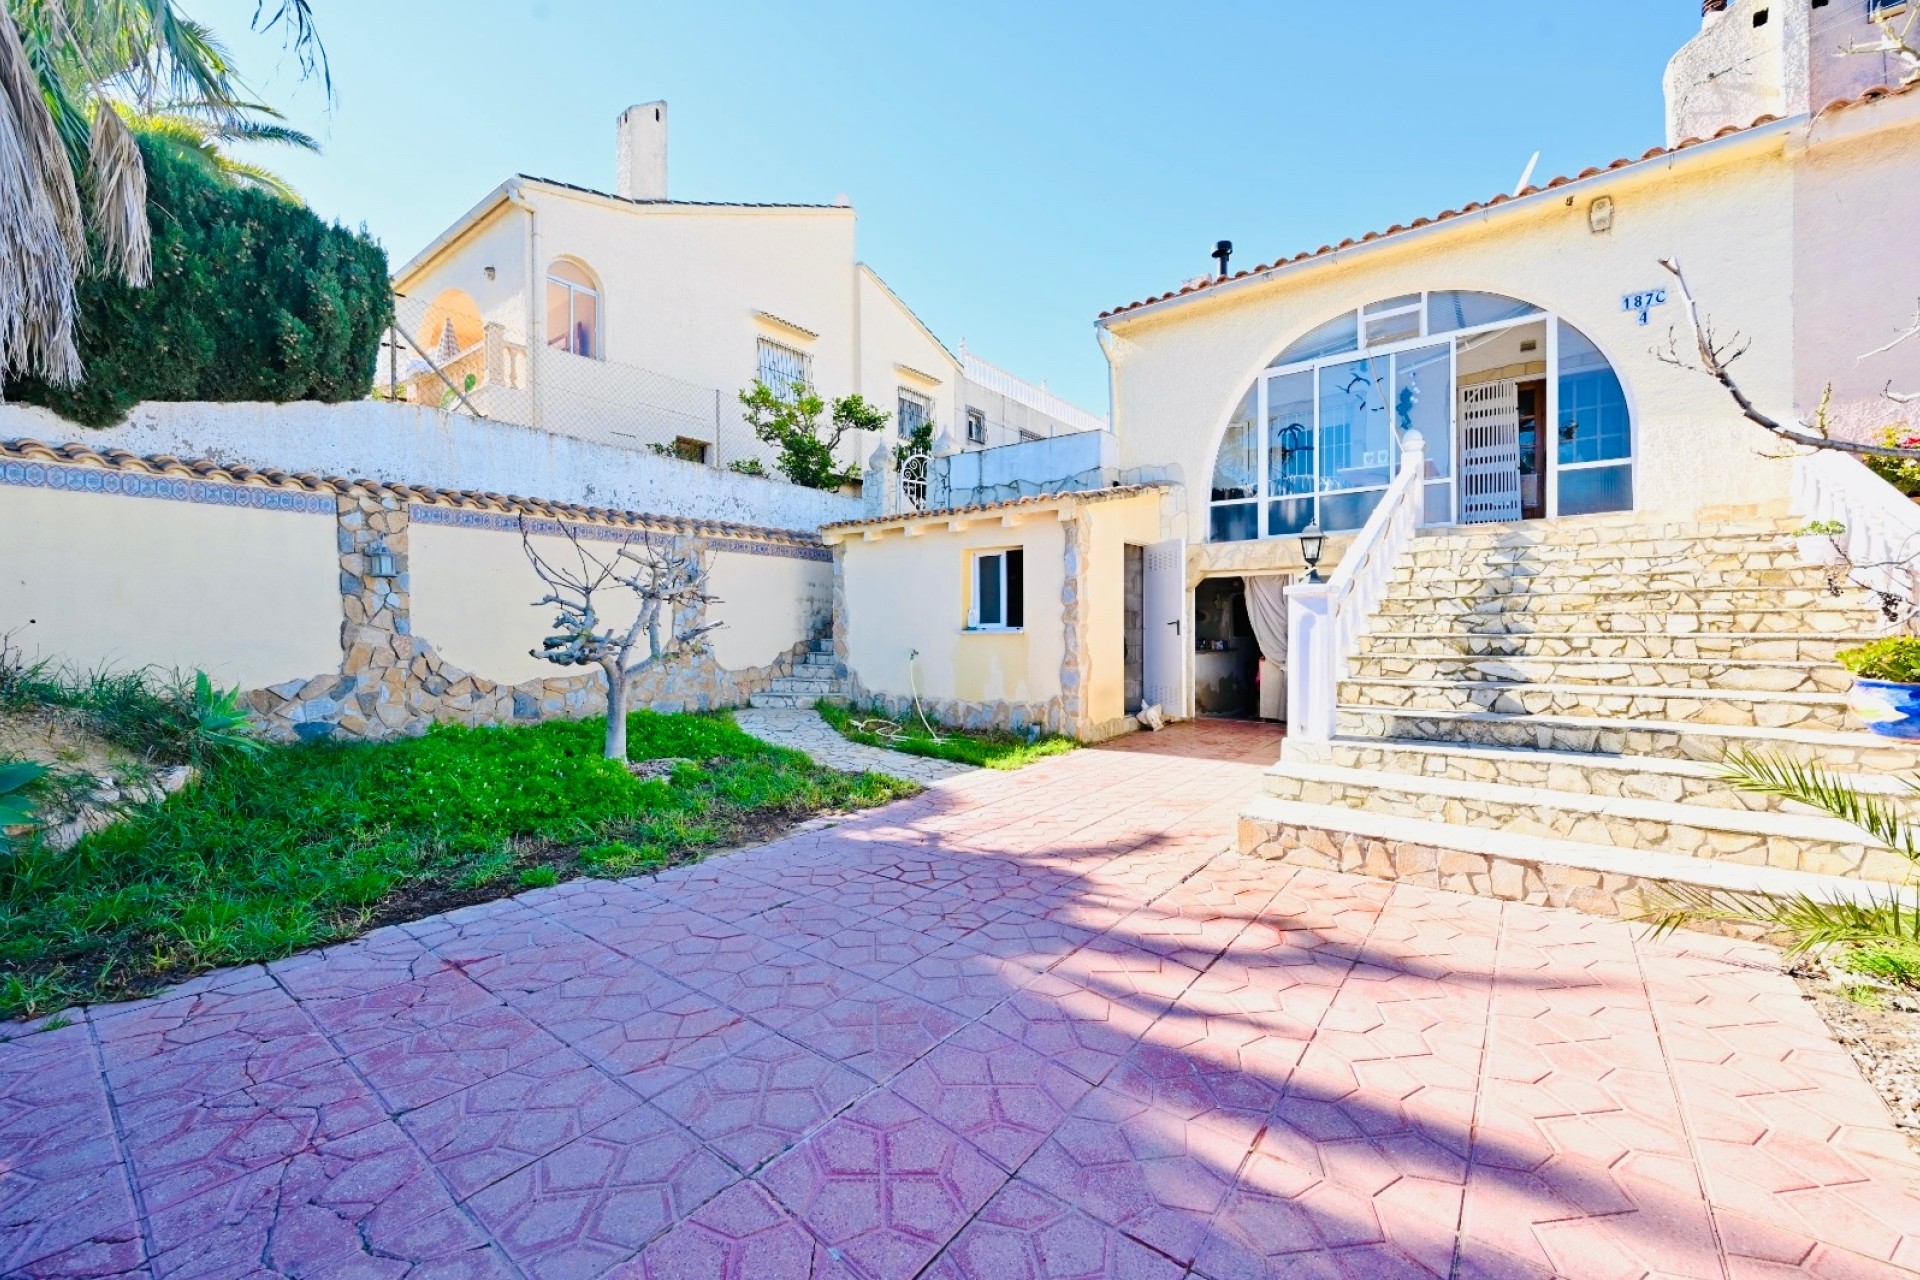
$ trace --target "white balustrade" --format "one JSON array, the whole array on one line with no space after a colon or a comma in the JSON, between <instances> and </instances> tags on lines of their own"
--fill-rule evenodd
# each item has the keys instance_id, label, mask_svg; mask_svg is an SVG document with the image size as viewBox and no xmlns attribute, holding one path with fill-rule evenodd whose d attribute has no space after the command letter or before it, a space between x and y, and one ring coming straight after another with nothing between
<instances>
[{"instance_id":1,"label":"white balustrade","mask_svg":"<svg viewBox=\"0 0 1920 1280\"><path fill-rule=\"evenodd\" d=\"M1851 456L1832 450L1815 450L1793 461L1792 502L1794 513L1805 520L1839 523L1845 530L1835 538L1851 567L1851 578L1860 585L1910 603L1916 600L1916 557L1920 557L1920 507Z\"/></svg>"},{"instance_id":2,"label":"white balustrade","mask_svg":"<svg viewBox=\"0 0 1920 1280\"><path fill-rule=\"evenodd\" d=\"M1388 490L1326 583L1295 583L1288 588L1289 610L1288 686L1288 737L1296 743L1323 744L1333 737L1339 683L1346 679L1351 660L1367 630L1370 616L1385 594L1396 561L1413 537L1422 511L1425 464L1423 436L1410 431L1401 438L1401 464Z\"/></svg>"}]
</instances>

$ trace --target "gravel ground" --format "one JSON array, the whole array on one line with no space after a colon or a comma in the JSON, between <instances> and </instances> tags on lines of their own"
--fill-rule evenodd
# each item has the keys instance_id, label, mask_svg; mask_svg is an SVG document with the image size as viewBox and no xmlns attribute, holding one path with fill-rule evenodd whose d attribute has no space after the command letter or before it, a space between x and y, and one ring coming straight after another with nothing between
<instances>
[{"instance_id":1,"label":"gravel ground","mask_svg":"<svg viewBox=\"0 0 1920 1280\"><path fill-rule=\"evenodd\" d=\"M1839 1043L1849 1050L1866 1079L1879 1091L1899 1128L1920 1148L1920 992L1886 986L1820 965L1797 967L1794 974ZM1872 1004L1848 997L1848 989L1872 991Z\"/></svg>"}]
</instances>

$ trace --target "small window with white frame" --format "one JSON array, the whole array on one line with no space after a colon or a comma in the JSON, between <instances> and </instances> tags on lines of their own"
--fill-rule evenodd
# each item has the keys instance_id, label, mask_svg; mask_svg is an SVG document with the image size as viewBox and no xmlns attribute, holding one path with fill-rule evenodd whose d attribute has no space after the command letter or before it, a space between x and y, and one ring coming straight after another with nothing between
<instances>
[{"instance_id":1,"label":"small window with white frame","mask_svg":"<svg viewBox=\"0 0 1920 1280\"><path fill-rule=\"evenodd\" d=\"M899 435L903 438L911 437L915 431L928 423L932 416L933 405L930 398L909 388L899 387L897 391L897 411L896 418Z\"/></svg>"},{"instance_id":2,"label":"small window with white frame","mask_svg":"<svg viewBox=\"0 0 1920 1280\"><path fill-rule=\"evenodd\" d=\"M984 411L970 406L966 411L966 426L967 440L969 444L985 445L987 441L987 421Z\"/></svg>"},{"instance_id":3,"label":"small window with white frame","mask_svg":"<svg viewBox=\"0 0 1920 1280\"><path fill-rule=\"evenodd\" d=\"M1018 548L976 552L973 558L972 600L968 620L968 629L987 631L1014 631L1024 628L1024 551Z\"/></svg>"},{"instance_id":4,"label":"small window with white frame","mask_svg":"<svg viewBox=\"0 0 1920 1280\"><path fill-rule=\"evenodd\" d=\"M757 380L782 398L790 398L798 394L795 388L804 389L812 386L810 357L807 353L766 338L759 338L758 343Z\"/></svg>"},{"instance_id":5,"label":"small window with white frame","mask_svg":"<svg viewBox=\"0 0 1920 1280\"><path fill-rule=\"evenodd\" d=\"M549 348L590 359L603 358L599 321L600 292L593 278L581 264L567 259L556 259L549 265L546 283L547 322L546 342Z\"/></svg>"}]
</instances>

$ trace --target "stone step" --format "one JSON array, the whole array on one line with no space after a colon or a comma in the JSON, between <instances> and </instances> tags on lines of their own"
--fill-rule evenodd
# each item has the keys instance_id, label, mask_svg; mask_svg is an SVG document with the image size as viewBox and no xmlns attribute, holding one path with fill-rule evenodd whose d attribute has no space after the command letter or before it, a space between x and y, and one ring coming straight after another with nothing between
<instances>
[{"instance_id":1,"label":"stone step","mask_svg":"<svg viewBox=\"0 0 1920 1280\"><path fill-rule=\"evenodd\" d=\"M1520 684L1480 681L1354 679L1342 683L1338 697L1342 706L1559 716L1620 721L1650 720L1766 728L1800 728L1839 731L1862 728L1851 716L1845 695L1832 693L1772 693L1759 691L1613 685Z\"/></svg>"},{"instance_id":2,"label":"stone step","mask_svg":"<svg viewBox=\"0 0 1920 1280\"><path fill-rule=\"evenodd\" d=\"M1397 561L1402 570L1477 573L1484 570L1557 569L1575 573L1592 569L1630 573L1679 568L1706 570L1787 569L1803 567L1799 546L1791 540L1775 538L1707 538L1674 543L1631 542L1467 548L1438 547L1419 537Z\"/></svg>"},{"instance_id":3,"label":"stone step","mask_svg":"<svg viewBox=\"0 0 1920 1280\"><path fill-rule=\"evenodd\" d=\"M1416 549L1459 548L1471 549L1590 545L1625 546L1647 543L1697 542L1710 540L1787 539L1802 522L1790 516L1714 520L1664 521L1611 517L1576 517L1542 521L1503 522L1422 530L1413 543Z\"/></svg>"},{"instance_id":4,"label":"stone step","mask_svg":"<svg viewBox=\"0 0 1920 1280\"><path fill-rule=\"evenodd\" d=\"M1811 812L1759 811L1639 798L1612 797L1505 783L1398 774L1284 760L1267 772L1266 791L1277 798L1530 835L1830 875L1847 875L1899 885L1913 877L1914 863L1875 843L1850 824Z\"/></svg>"},{"instance_id":5,"label":"stone step","mask_svg":"<svg viewBox=\"0 0 1920 1280\"><path fill-rule=\"evenodd\" d=\"M836 692L838 683L832 678L807 678L799 676L777 676L770 681L769 692L820 697Z\"/></svg>"},{"instance_id":6,"label":"stone step","mask_svg":"<svg viewBox=\"0 0 1920 1280\"><path fill-rule=\"evenodd\" d=\"M1865 618L1876 612L1863 593L1851 592L1837 598L1824 590L1788 588L1758 590L1705 587L1662 587L1613 590L1509 593L1487 589L1463 593L1445 592L1423 596L1412 590L1389 592L1377 608L1380 616L1455 617L1475 615L1583 612L1602 615L1645 614L1666 615L1679 611L1723 615L1754 611L1837 611Z\"/></svg>"},{"instance_id":7,"label":"stone step","mask_svg":"<svg viewBox=\"0 0 1920 1280\"><path fill-rule=\"evenodd\" d=\"M836 673L838 668L838 661L833 655L810 651L801 656L795 664L794 674L821 672Z\"/></svg>"},{"instance_id":8,"label":"stone step","mask_svg":"<svg viewBox=\"0 0 1920 1280\"><path fill-rule=\"evenodd\" d=\"M1602 721L1590 717L1342 706L1336 712L1336 733L1343 738L1434 741L1493 747L1507 747L1627 756L1649 756L1717 763L1736 753L1775 755L1840 771L1920 773L1920 744L1882 737L1863 731L1833 731L1814 729L1763 729L1759 727L1646 719L1629 722Z\"/></svg>"},{"instance_id":9,"label":"stone step","mask_svg":"<svg viewBox=\"0 0 1920 1280\"><path fill-rule=\"evenodd\" d=\"M1735 789L1726 779L1726 763L1653 756L1626 756L1430 741L1333 738L1326 746L1312 749L1319 762L1379 774L1493 783L1624 799L1641 799L1760 812L1813 813L1812 809L1772 796ZM1842 774L1855 789L1876 795L1920 823L1920 797L1901 778L1883 773ZM1283 743L1283 760L1306 750L1295 742Z\"/></svg>"},{"instance_id":10,"label":"stone step","mask_svg":"<svg viewBox=\"0 0 1920 1280\"><path fill-rule=\"evenodd\" d=\"M1511 901L1569 907L1601 915L1635 917L1660 903L1664 891L1682 887L1858 903L1915 898L1915 890L1854 879L1464 826L1402 816L1263 797L1252 802L1242 815L1238 841L1241 852L1317 869L1358 874Z\"/></svg>"},{"instance_id":11,"label":"stone step","mask_svg":"<svg viewBox=\"0 0 1920 1280\"><path fill-rule=\"evenodd\" d=\"M833 655L835 651L833 638L829 636L812 640L809 650L814 653L829 655Z\"/></svg>"},{"instance_id":12,"label":"stone step","mask_svg":"<svg viewBox=\"0 0 1920 1280\"><path fill-rule=\"evenodd\" d=\"M1851 686L1852 675L1839 665L1785 661L1738 661L1667 658L1628 659L1586 656L1537 657L1448 655L1444 656L1361 654L1351 662L1353 680L1386 680L1575 685L1627 685L1645 688L1678 688L1776 692L1845 693Z\"/></svg>"},{"instance_id":13,"label":"stone step","mask_svg":"<svg viewBox=\"0 0 1920 1280\"><path fill-rule=\"evenodd\" d=\"M820 698L816 696L774 692L770 690L753 693L749 697L749 706L758 709L771 709L812 708Z\"/></svg>"},{"instance_id":14,"label":"stone step","mask_svg":"<svg viewBox=\"0 0 1920 1280\"><path fill-rule=\"evenodd\" d=\"M1832 663L1839 652L1871 642L1876 636L1870 633L1841 633L1819 637L1795 633L1752 633L1706 632L1677 635L1619 632L1508 633L1436 630L1427 632L1374 633L1363 638L1356 659L1378 656L1442 658L1464 656L1527 658L1586 657L1608 659L1665 659L1758 662Z\"/></svg>"},{"instance_id":15,"label":"stone step","mask_svg":"<svg viewBox=\"0 0 1920 1280\"><path fill-rule=\"evenodd\" d=\"M1840 601L1790 609L1774 603L1729 609L1635 607L1630 605L1608 610L1557 603L1556 607L1527 610L1442 609L1429 602L1396 602L1388 598L1369 623L1374 634L1422 634L1437 630L1486 634L1594 632L1625 634L1763 634L1854 635L1887 625L1878 610L1841 606Z\"/></svg>"},{"instance_id":16,"label":"stone step","mask_svg":"<svg viewBox=\"0 0 1920 1280\"><path fill-rule=\"evenodd\" d=\"M1477 564L1470 561L1454 569L1401 565L1389 581L1388 595L1399 598L1424 599L1499 595L1690 590L1742 591L1756 593L1778 590L1830 591L1830 577L1825 569L1804 566L1743 569L1706 569L1684 565L1629 571L1599 566L1554 566Z\"/></svg>"}]
</instances>

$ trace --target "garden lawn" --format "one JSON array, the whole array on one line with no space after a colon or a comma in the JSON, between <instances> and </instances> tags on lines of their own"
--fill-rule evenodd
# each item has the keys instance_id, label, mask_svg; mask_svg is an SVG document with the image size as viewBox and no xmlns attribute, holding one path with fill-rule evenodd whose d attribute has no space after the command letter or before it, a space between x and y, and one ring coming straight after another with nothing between
<instances>
[{"instance_id":1,"label":"garden lawn","mask_svg":"<svg viewBox=\"0 0 1920 1280\"><path fill-rule=\"evenodd\" d=\"M895 721L877 711L820 704L815 709L830 725L851 741L920 756L948 760L979 767L1008 770L1021 768L1040 759L1073 750L1079 744L1065 737L1047 736L1031 741L1023 736L1006 733L976 733L939 728L938 740L924 725L912 720ZM886 732L876 732L865 725L885 725Z\"/></svg>"},{"instance_id":2,"label":"garden lawn","mask_svg":"<svg viewBox=\"0 0 1920 1280\"><path fill-rule=\"evenodd\" d=\"M420 738L388 743L272 747L256 756L222 755L190 787L61 853L32 845L0 861L0 1017L36 1014L72 1003L131 996L213 967L273 959L395 922L581 875L627 876L695 859L705 850L772 836L812 813L874 806L918 789L895 778L837 773L744 734L727 715L665 715L638 711L629 720L630 759L685 758L668 779L640 780L601 754L604 720L483 729L442 726Z\"/></svg>"}]
</instances>

